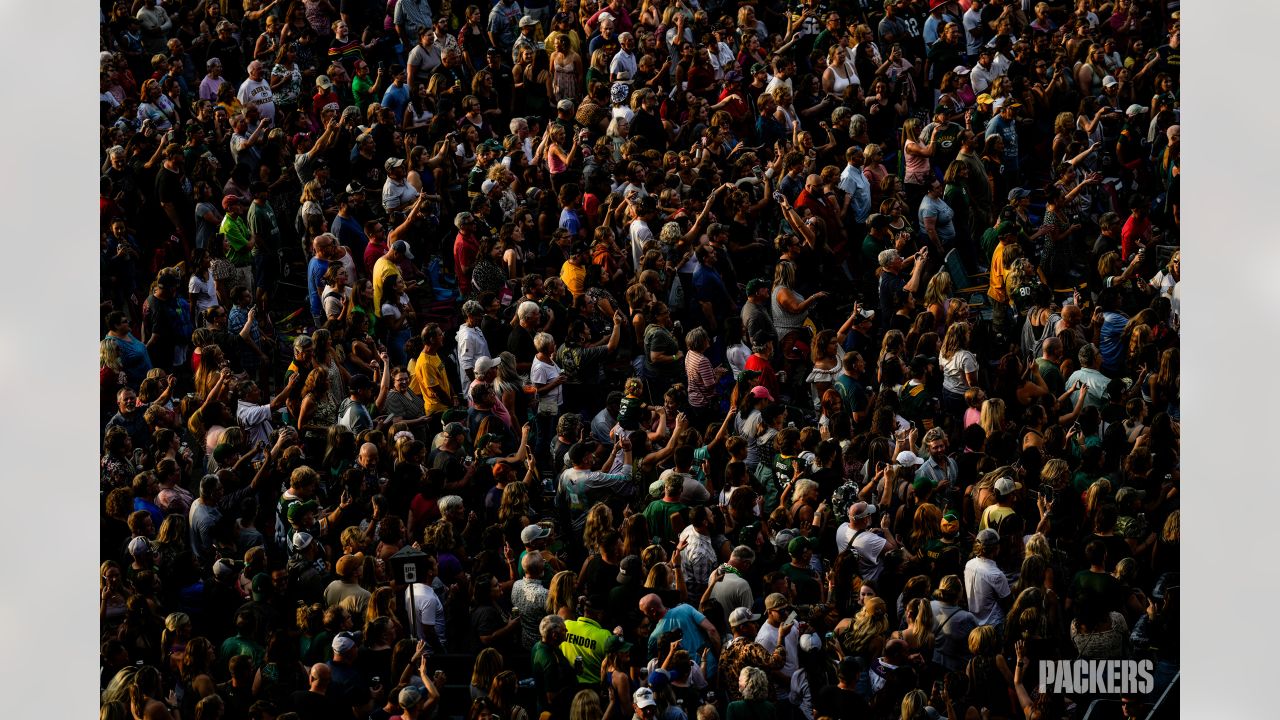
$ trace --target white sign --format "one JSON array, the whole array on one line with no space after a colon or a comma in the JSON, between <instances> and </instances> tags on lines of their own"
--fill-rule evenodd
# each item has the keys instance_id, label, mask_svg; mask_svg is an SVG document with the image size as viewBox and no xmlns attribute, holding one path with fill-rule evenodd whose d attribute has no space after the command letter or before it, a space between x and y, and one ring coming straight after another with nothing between
<instances>
[{"instance_id":1,"label":"white sign","mask_svg":"<svg viewBox=\"0 0 1280 720\"><path fill-rule=\"evenodd\" d=\"M1097 694L1147 694L1154 688L1153 662L1149 660L1045 661L1039 663L1040 675L1039 692L1093 695Z\"/></svg>"}]
</instances>

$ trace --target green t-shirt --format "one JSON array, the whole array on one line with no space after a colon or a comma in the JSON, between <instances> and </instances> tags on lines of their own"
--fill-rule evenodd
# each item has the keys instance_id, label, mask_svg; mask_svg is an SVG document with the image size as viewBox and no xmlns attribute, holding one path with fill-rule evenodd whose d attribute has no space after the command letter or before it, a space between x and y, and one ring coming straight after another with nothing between
<instances>
[{"instance_id":1,"label":"green t-shirt","mask_svg":"<svg viewBox=\"0 0 1280 720\"><path fill-rule=\"evenodd\" d=\"M249 231L244 219L228 213L224 218L220 227L220 231L226 239L228 248L226 260L237 266L246 266L252 262L252 252L248 246L249 240Z\"/></svg>"},{"instance_id":2,"label":"green t-shirt","mask_svg":"<svg viewBox=\"0 0 1280 720\"><path fill-rule=\"evenodd\" d=\"M676 541L675 532L670 523L670 517L672 513L684 511L688 506L678 502L670 502L660 499L651 502L642 513L648 522L651 535L669 541Z\"/></svg>"},{"instance_id":3,"label":"green t-shirt","mask_svg":"<svg viewBox=\"0 0 1280 720\"><path fill-rule=\"evenodd\" d=\"M352 81L352 92L362 116L370 103L375 100L373 91L374 83L372 79L366 80L356 75Z\"/></svg>"}]
</instances>

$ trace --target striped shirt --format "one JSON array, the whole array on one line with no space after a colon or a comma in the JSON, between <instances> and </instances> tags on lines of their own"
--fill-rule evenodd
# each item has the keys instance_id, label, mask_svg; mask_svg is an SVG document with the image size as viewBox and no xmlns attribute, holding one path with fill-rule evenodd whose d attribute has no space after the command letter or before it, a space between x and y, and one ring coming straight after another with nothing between
<instances>
[{"instance_id":1,"label":"striped shirt","mask_svg":"<svg viewBox=\"0 0 1280 720\"><path fill-rule=\"evenodd\" d=\"M714 399L714 393L717 381L712 364L706 356L693 350L689 350L685 357L685 366L688 382L688 398L691 406L699 408L707 407Z\"/></svg>"}]
</instances>

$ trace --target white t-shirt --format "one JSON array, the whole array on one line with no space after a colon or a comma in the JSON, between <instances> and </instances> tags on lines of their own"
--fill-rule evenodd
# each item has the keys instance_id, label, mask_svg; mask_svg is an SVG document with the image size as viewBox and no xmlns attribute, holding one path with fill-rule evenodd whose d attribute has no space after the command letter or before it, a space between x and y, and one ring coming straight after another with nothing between
<instances>
[{"instance_id":1,"label":"white t-shirt","mask_svg":"<svg viewBox=\"0 0 1280 720\"><path fill-rule=\"evenodd\" d=\"M943 389L954 394L964 394L970 387L965 377L965 373L975 373L978 369L978 364L975 356L967 350L959 350L947 360L939 359L939 364L944 376Z\"/></svg>"},{"instance_id":2,"label":"white t-shirt","mask_svg":"<svg viewBox=\"0 0 1280 720\"><path fill-rule=\"evenodd\" d=\"M340 314L344 297L350 297L352 293L352 287L345 287L340 293L333 290L331 286L326 285L322 294L322 304L326 317L336 317Z\"/></svg>"},{"instance_id":3,"label":"white t-shirt","mask_svg":"<svg viewBox=\"0 0 1280 720\"><path fill-rule=\"evenodd\" d=\"M561 375L561 369L553 363L546 363L535 356L530 369L530 381L536 385L543 385L551 382ZM540 406L544 404L549 405L553 402L557 408L562 404L563 386L558 386L548 393L540 396Z\"/></svg>"},{"instance_id":4,"label":"white t-shirt","mask_svg":"<svg viewBox=\"0 0 1280 720\"><path fill-rule=\"evenodd\" d=\"M440 642L444 645L446 637L445 615L442 603L431 586L420 583L415 583L405 591L404 600L406 607L414 607L411 621L414 623L414 635L421 637L421 628L432 625ZM412 603L410 600L410 588L413 593Z\"/></svg>"},{"instance_id":5,"label":"white t-shirt","mask_svg":"<svg viewBox=\"0 0 1280 720\"><path fill-rule=\"evenodd\" d=\"M406 182L402 181L397 182L389 178L384 183L382 194L382 202L384 209L388 211L400 210L404 211L416 201L420 193Z\"/></svg>"},{"instance_id":6,"label":"white t-shirt","mask_svg":"<svg viewBox=\"0 0 1280 720\"><path fill-rule=\"evenodd\" d=\"M975 557L967 562L964 572L964 583L966 591L967 604L980 626L1002 624L1005 618L1004 613L998 603L999 599L1009 596L1011 592L1007 578L994 561L987 558Z\"/></svg>"},{"instance_id":7,"label":"white t-shirt","mask_svg":"<svg viewBox=\"0 0 1280 720\"><path fill-rule=\"evenodd\" d=\"M268 120L270 125L274 126L275 108L272 91L269 84L265 79L256 81L248 77L242 84L237 94L237 98L242 105L254 105L258 108L260 115Z\"/></svg>"},{"instance_id":8,"label":"white t-shirt","mask_svg":"<svg viewBox=\"0 0 1280 720\"><path fill-rule=\"evenodd\" d=\"M207 308L219 306L216 291L216 281L212 278L212 271L206 271L204 279L194 274L190 277L188 290L195 304L196 313L203 313Z\"/></svg>"},{"instance_id":9,"label":"white t-shirt","mask_svg":"<svg viewBox=\"0 0 1280 720\"><path fill-rule=\"evenodd\" d=\"M836 544L837 552L843 552L853 538L853 548L857 553L860 559L860 570L864 578L873 580L878 577L879 571L874 569L880 565L880 556L887 544L887 540L869 529L863 531L854 537L855 532L847 521L838 527L836 535Z\"/></svg>"},{"instance_id":10,"label":"white t-shirt","mask_svg":"<svg viewBox=\"0 0 1280 720\"><path fill-rule=\"evenodd\" d=\"M780 673L784 676L794 675L798 670L799 649L798 644L801 633L798 627L793 627L784 640L786 658ZM768 654L772 654L778 647L778 633L779 627L766 622L762 624L754 641L762 646ZM788 695L789 688L780 687L777 697L784 698Z\"/></svg>"},{"instance_id":11,"label":"white t-shirt","mask_svg":"<svg viewBox=\"0 0 1280 720\"><path fill-rule=\"evenodd\" d=\"M657 240L648 224L642 219L637 218L629 225L629 230L633 267L640 268L641 253L644 246L647 242Z\"/></svg>"}]
</instances>

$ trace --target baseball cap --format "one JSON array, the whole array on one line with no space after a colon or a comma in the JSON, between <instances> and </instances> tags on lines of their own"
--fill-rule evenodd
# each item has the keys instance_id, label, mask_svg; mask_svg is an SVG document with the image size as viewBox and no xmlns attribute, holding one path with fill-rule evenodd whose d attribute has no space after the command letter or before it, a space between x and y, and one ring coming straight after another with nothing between
<instances>
[{"instance_id":1,"label":"baseball cap","mask_svg":"<svg viewBox=\"0 0 1280 720\"><path fill-rule=\"evenodd\" d=\"M751 610L745 607L739 607L732 611L728 619L728 625L735 628L747 622L757 622L761 619L761 615L752 613Z\"/></svg>"},{"instance_id":2,"label":"baseball cap","mask_svg":"<svg viewBox=\"0 0 1280 720\"><path fill-rule=\"evenodd\" d=\"M925 460L909 450L905 450L896 455L896 464L903 466L918 466L924 464Z\"/></svg>"},{"instance_id":3,"label":"baseball cap","mask_svg":"<svg viewBox=\"0 0 1280 720\"><path fill-rule=\"evenodd\" d=\"M295 550L300 551L305 549L312 543L313 539L309 533L303 532L296 532L292 540L292 545Z\"/></svg>"},{"instance_id":4,"label":"baseball cap","mask_svg":"<svg viewBox=\"0 0 1280 720\"><path fill-rule=\"evenodd\" d=\"M850 515L855 519L860 519L868 517L877 512L877 506L860 501L850 507Z\"/></svg>"},{"instance_id":5,"label":"baseball cap","mask_svg":"<svg viewBox=\"0 0 1280 720\"><path fill-rule=\"evenodd\" d=\"M1024 199L1031 196L1031 191L1020 187L1016 187L1009 191L1008 196L1009 201Z\"/></svg>"},{"instance_id":6,"label":"baseball cap","mask_svg":"<svg viewBox=\"0 0 1280 720\"><path fill-rule=\"evenodd\" d=\"M392 249L411 261L414 257L407 242L403 240L398 240L392 244Z\"/></svg>"},{"instance_id":7,"label":"baseball cap","mask_svg":"<svg viewBox=\"0 0 1280 720\"><path fill-rule=\"evenodd\" d=\"M542 525L534 524L525 527L521 532L520 536L523 544L528 545L541 539L548 537L550 534L550 530Z\"/></svg>"},{"instance_id":8,"label":"baseball cap","mask_svg":"<svg viewBox=\"0 0 1280 720\"><path fill-rule=\"evenodd\" d=\"M764 399L770 402L774 400L768 389L762 385L754 386L750 391L750 395L754 398L759 399Z\"/></svg>"},{"instance_id":9,"label":"baseball cap","mask_svg":"<svg viewBox=\"0 0 1280 720\"><path fill-rule=\"evenodd\" d=\"M804 652L812 652L821 649L823 645L822 637L816 633L810 633L802 636L799 641L800 650Z\"/></svg>"},{"instance_id":10,"label":"baseball cap","mask_svg":"<svg viewBox=\"0 0 1280 720\"><path fill-rule=\"evenodd\" d=\"M348 194L357 194L364 193L365 189L362 184L356 181L349 182L345 189Z\"/></svg>"},{"instance_id":11,"label":"baseball cap","mask_svg":"<svg viewBox=\"0 0 1280 720\"><path fill-rule=\"evenodd\" d=\"M997 237L1009 234L1015 234L1019 231L1016 223L1009 221L1003 221L996 228Z\"/></svg>"},{"instance_id":12,"label":"baseball cap","mask_svg":"<svg viewBox=\"0 0 1280 720\"><path fill-rule=\"evenodd\" d=\"M873 320L876 314L875 310L866 308L862 308L858 313L859 321L868 321Z\"/></svg>"},{"instance_id":13,"label":"baseball cap","mask_svg":"<svg viewBox=\"0 0 1280 720\"><path fill-rule=\"evenodd\" d=\"M994 107L999 110L1006 107L1017 108L1021 107L1021 103L1014 99L1006 96L996 99L994 102Z\"/></svg>"},{"instance_id":14,"label":"baseball cap","mask_svg":"<svg viewBox=\"0 0 1280 720\"><path fill-rule=\"evenodd\" d=\"M349 652L357 647L356 639L352 633L344 631L335 636L331 644L332 649L335 654L344 654Z\"/></svg>"},{"instance_id":15,"label":"baseball cap","mask_svg":"<svg viewBox=\"0 0 1280 720\"><path fill-rule=\"evenodd\" d=\"M307 500L293 503L288 506L286 513L287 519L291 522L299 520L305 513L317 510L320 505L314 500Z\"/></svg>"},{"instance_id":16,"label":"baseball cap","mask_svg":"<svg viewBox=\"0 0 1280 720\"><path fill-rule=\"evenodd\" d=\"M241 204L242 200L239 195L228 194L223 197L221 204L224 211L227 210L236 205Z\"/></svg>"},{"instance_id":17,"label":"baseball cap","mask_svg":"<svg viewBox=\"0 0 1280 720\"><path fill-rule=\"evenodd\" d=\"M607 22L605 21L612 22L616 20L615 16L608 12L600 13L597 19L600 23Z\"/></svg>"},{"instance_id":18,"label":"baseball cap","mask_svg":"<svg viewBox=\"0 0 1280 720\"><path fill-rule=\"evenodd\" d=\"M768 72L768 67L765 63L757 62L752 65L749 72L753 75L760 72Z\"/></svg>"},{"instance_id":19,"label":"baseball cap","mask_svg":"<svg viewBox=\"0 0 1280 720\"><path fill-rule=\"evenodd\" d=\"M485 179L481 184L481 193L485 195L489 194L497 185L495 181L491 179Z\"/></svg>"},{"instance_id":20,"label":"baseball cap","mask_svg":"<svg viewBox=\"0 0 1280 720\"><path fill-rule=\"evenodd\" d=\"M421 692L415 687L411 685L402 689L397 698L399 706L403 709L411 709L417 707L422 699Z\"/></svg>"},{"instance_id":21,"label":"baseball cap","mask_svg":"<svg viewBox=\"0 0 1280 720\"><path fill-rule=\"evenodd\" d=\"M561 99L557 104L557 109L561 111L565 111L572 112L574 109L574 104L572 100L566 99Z\"/></svg>"},{"instance_id":22,"label":"baseball cap","mask_svg":"<svg viewBox=\"0 0 1280 720\"><path fill-rule=\"evenodd\" d=\"M443 433L448 437L452 437L459 434L465 434L466 430L462 423L456 422L451 422L444 426Z\"/></svg>"},{"instance_id":23,"label":"baseball cap","mask_svg":"<svg viewBox=\"0 0 1280 720\"><path fill-rule=\"evenodd\" d=\"M656 707L657 705L653 690L646 687L642 687L633 692L633 701L636 706L640 708L651 707Z\"/></svg>"},{"instance_id":24,"label":"baseball cap","mask_svg":"<svg viewBox=\"0 0 1280 720\"><path fill-rule=\"evenodd\" d=\"M1118 80L1114 76L1106 75L1102 81L1103 87L1112 87L1118 85Z\"/></svg>"},{"instance_id":25,"label":"baseball cap","mask_svg":"<svg viewBox=\"0 0 1280 720\"><path fill-rule=\"evenodd\" d=\"M502 443L503 437L496 433L486 433L478 439L475 445L478 448L482 448L491 443Z\"/></svg>"},{"instance_id":26,"label":"baseball cap","mask_svg":"<svg viewBox=\"0 0 1280 720\"><path fill-rule=\"evenodd\" d=\"M384 163L384 169L388 171L395 168L402 167L405 163L405 159L398 157L389 157Z\"/></svg>"},{"instance_id":27,"label":"baseball cap","mask_svg":"<svg viewBox=\"0 0 1280 720\"><path fill-rule=\"evenodd\" d=\"M912 489L918 492L923 490L932 489L933 483L931 479L926 476L922 475L916 477L912 482Z\"/></svg>"},{"instance_id":28,"label":"baseball cap","mask_svg":"<svg viewBox=\"0 0 1280 720\"><path fill-rule=\"evenodd\" d=\"M940 524L940 529L943 535L952 535L958 533L960 528L958 515L953 511L949 511L943 514Z\"/></svg>"},{"instance_id":29,"label":"baseball cap","mask_svg":"<svg viewBox=\"0 0 1280 720\"><path fill-rule=\"evenodd\" d=\"M149 554L152 552L150 544L145 537L135 537L128 543L127 550L129 555L135 557L145 554Z\"/></svg>"},{"instance_id":30,"label":"baseball cap","mask_svg":"<svg viewBox=\"0 0 1280 720\"><path fill-rule=\"evenodd\" d=\"M239 572L234 562L225 558L221 558L213 566L213 574L216 579L221 581L228 582L232 581L239 576Z\"/></svg>"},{"instance_id":31,"label":"baseball cap","mask_svg":"<svg viewBox=\"0 0 1280 720\"><path fill-rule=\"evenodd\" d=\"M1150 108L1136 104L1131 104L1126 110L1126 115L1131 117L1147 113Z\"/></svg>"},{"instance_id":32,"label":"baseball cap","mask_svg":"<svg viewBox=\"0 0 1280 720\"><path fill-rule=\"evenodd\" d=\"M987 528L982 530L977 534L976 539L978 542L984 545L994 545L999 543L1000 539L999 535L993 528Z\"/></svg>"},{"instance_id":33,"label":"baseball cap","mask_svg":"<svg viewBox=\"0 0 1280 720\"><path fill-rule=\"evenodd\" d=\"M357 553L350 555L344 555L336 562L335 566L336 574L340 576L346 576L352 574L363 565L364 557L363 553Z\"/></svg>"},{"instance_id":34,"label":"baseball cap","mask_svg":"<svg viewBox=\"0 0 1280 720\"><path fill-rule=\"evenodd\" d=\"M806 537L800 536L791 539L787 546L788 553L794 557L802 554L805 549L813 549L813 543Z\"/></svg>"},{"instance_id":35,"label":"baseball cap","mask_svg":"<svg viewBox=\"0 0 1280 720\"><path fill-rule=\"evenodd\" d=\"M970 68L963 65L958 65L953 68L953 73L960 75L966 75L970 73Z\"/></svg>"},{"instance_id":36,"label":"baseball cap","mask_svg":"<svg viewBox=\"0 0 1280 720\"><path fill-rule=\"evenodd\" d=\"M271 581L270 577L267 573L263 572L253 576L251 583L251 591L252 599L256 601L262 601L267 595L271 587Z\"/></svg>"},{"instance_id":37,"label":"baseball cap","mask_svg":"<svg viewBox=\"0 0 1280 720\"><path fill-rule=\"evenodd\" d=\"M526 14L520 18L519 23L518 22L520 28L527 27L535 26L539 23L537 20Z\"/></svg>"},{"instance_id":38,"label":"baseball cap","mask_svg":"<svg viewBox=\"0 0 1280 720\"><path fill-rule=\"evenodd\" d=\"M474 372L476 376L482 376L494 368L498 367L499 363L497 360L486 356L481 356L477 358L474 367Z\"/></svg>"},{"instance_id":39,"label":"baseball cap","mask_svg":"<svg viewBox=\"0 0 1280 720\"><path fill-rule=\"evenodd\" d=\"M649 673L647 677L647 683L650 688L656 690L661 688L670 684L673 678L671 673L667 670L661 668L657 668Z\"/></svg>"},{"instance_id":40,"label":"baseball cap","mask_svg":"<svg viewBox=\"0 0 1280 720\"><path fill-rule=\"evenodd\" d=\"M327 75L319 75L316 79L315 83L317 87L327 91L333 88L333 83Z\"/></svg>"},{"instance_id":41,"label":"baseball cap","mask_svg":"<svg viewBox=\"0 0 1280 720\"><path fill-rule=\"evenodd\" d=\"M624 638L615 635L611 635L605 645L605 650L606 654L611 654L616 652L629 653L633 647L633 643L627 642Z\"/></svg>"},{"instance_id":42,"label":"baseball cap","mask_svg":"<svg viewBox=\"0 0 1280 720\"><path fill-rule=\"evenodd\" d=\"M790 602L785 595L778 593L772 593L766 597L764 606L767 611L786 609L785 608L790 607Z\"/></svg>"},{"instance_id":43,"label":"baseball cap","mask_svg":"<svg viewBox=\"0 0 1280 720\"><path fill-rule=\"evenodd\" d=\"M993 103L993 99L991 95L987 93L982 93L976 97L975 102L979 105L989 104Z\"/></svg>"},{"instance_id":44,"label":"baseball cap","mask_svg":"<svg viewBox=\"0 0 1280 720\"><path fill-rule=\"evenodd\" d=\"M617 576L617 582L622 583L631 578L640 579L643 573L643 568L641 558L635 555L629 555L621 560L619 566L620 570Z\"/></svg>"},{"instance_id":45,"label":"baseball cap","mask_svg":"<svg viewBox=\"0 0 1280 720\"><path fill-rule=\"evenodd\" d=\"M770 283L766 280L761 278L754 278L747 282L745 290L747 295L750 295L762 287L769 287Z\"/></svg>"},{"instance_id":46,"label":"baseball cap","mask_svg":"<svg viewBox=\"0 0 1280 720\"><path fill-rule=\"evenodd\" d=\"M1022 484L1015 481L1008 477L1001 477L995 481L994 488L1001 497L1006 496L1022 488Z\"/></svg>"}]
</instances>

